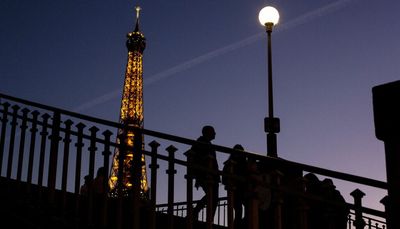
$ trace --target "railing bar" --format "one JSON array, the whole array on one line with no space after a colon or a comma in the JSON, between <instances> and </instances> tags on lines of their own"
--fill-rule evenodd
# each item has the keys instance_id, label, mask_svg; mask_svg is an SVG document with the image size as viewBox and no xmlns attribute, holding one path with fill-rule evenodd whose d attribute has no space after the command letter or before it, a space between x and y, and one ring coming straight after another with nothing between
<instances>
[{"instance_id":1,"label":"railing bar","mask_svg":"<svg viewBox=\"0 0 400 229\"><path fill-rule=\"evenodd\" d=\"M17 174L17 181L21 181L23 164L24 158L25 145L26 131L27 127L28 129L27 122L27 116L29 111L27 108L23 108L25 109L22 109L23 114L21 126L20 127L21 131L20 138L19 153L18 157Z\"/></svg>"},{"instance_id":2,"label":"railing bar","mask_svg":"<svg viewBox=\"0 0 400 229\"><path fill-rule=\"evenodd\" d=\"M71 127L72 123L72 121L68 120L65 122L66 128L64 139L64 151L63 160L62 179L62 191L66 192L67 182L68 171L69 159L69 151L71 139L70 138L70 133L69 131Z\"/></svg>"},{"instance_id":3,"label":"railing bar","mask_svg":"<svg viewBox=\"0 0 400 229\"><path fill-rule=\"evenodd\" d=\"M108 215L108 199L107 197L109 189L108 186L108 179L104 179L102 184L103 188L106 192L102 193L101 219L101 225L104 229L107 225ZM102 133L104 137L105 142L103 146L103 153L102 151L103 159L103 165L104 171L109 171L109 166L111 152L110 149L110 140L112 133L111 131L107 130Z\"/></svg>"},{"instance_id":4,"label":"railing bar","mask_svg":"<svg viewBox=\"0 0 400 229\"><path fill-rule=\"evenodd\" d=\"M154 141L148 144L151 148L151 152L150 154L151 158L151 162L149 166L151 174L151 178L150 195L151 193L150 199L151 209L149 217L150 223L149 229L155 229L157 225L156 220L155 209L156 211L157 185L157 168L158 170L159 166L157 163L157 156L158 148L160 145L158 142ZM144 154L144 149L143 152Z\"/></svg>"},{"instance_id":5,"label":"railing bar","mask_svg":"<svg viewBox=\"0 0 400 229\"><path fill-rule=\"evenodd\" d=\"M41 187L43 184L44 164L45 158L46 145L47 141L46 140L49 132L47 132L48 124L48 120L50 117L50 115L46 113L42 115L43 122L42 129L41 134L40 132L41 138L40 152L39 159L38 179L38 185Z\"/></svg>"},{"instance_id":6,"label":"railing bar","mask_svg":"<svg viewBox=\"0 0 400 229\"><path fill-rule=\"evenodd\" d=\"M37 111L33 111L32 114L32 125L30 130L31 132L30 147L29 152L28 167L27 176L27 180L28 184L31 184L32 180L33 169L33 165L35 153L36 139L36 135L38 130L37 125L37 118L39 114L39 112Z\"/></svg>"},{"instance_id":7,"label":"railing bar","mask_svg":"<svg viewBox=\"0 0 400 229\"><path fill-rule=\"evenodd\" d=\"M168 227L169 229L173 229L174 227L173 217L174 199L174 184L175 186L174 180L175 182L174 177L176 173L174 160L175 158L175 153L178 149L171 145L170 146L166 148L166 149L168 153L168 168L166 172L167 172L168 176Z\"/></svg>"},{"instance_id":8,"label":"railing bar","mask_svg":"<svg viewBox=\"0 0 400 229\"><path fill-rule=\"evenodd\" d=\"M13 113L11 124L11 130L10 137L9 150L8 157L7 170L6 177L10 179L11 177L12 170L13 164L14 151L15 137L17 122L17 114L19 107L20 106L14 105L13 107L12 105Z\"/></svg>"},{"instance_id":9,"label":"railing bar","mask_svg":"<svg viewBox=\"0 0 400 229\"><path fill-rule=\"evenodd\" d=\"M83 130L85 127L86 126L82 123L78 123L76 126L78 130L77 141L75 144L76 150L75 172L75 194L78 194L80 190L81 169L82 154L82 150L84 145L82 136Z\"/></svg>"},{"instance_id":10,"label":"railing bar","mask_svg":"<svg viewBox=\"0 0 400 229\"><path fill-rule=\"evenodd\" d=\"M92 178L94 178L95 168L95 154L97 149L96 144L96 134L99 129L97 127L93 126L88 130L91 132L90 139L90 144L88 148L89 154L89 176Z\"/></svg>"},{"instance_id":11,"label":"railing bar","mask_svg":"<svg viewBox=\"0 0 400 229\"><path fill-rule=\"evenodd\" d=\"M64 137L64 152L63 156L62 179L61 190L62 188L62 207L64 211L66 209L67 199L67 190L66 192L67 186L68 171L69 159L69 152L71 139L70 138L70 132L69 130L71 129L72 121L67 119L64 123L66 127L66 129Z\"/></svg>"},{"instance_id":12,"label":"railing bar","mask_svg":"<svg viewBox=\"0 0 400 229\"><path fill-rule=\"evenodd\" d=\"M0 142L0 174L1 176L3 160L5 143L6 132L8 120L7 118L8 114L8 109L10 105L9 103L5 103L1 104L4 108L2 111L3 115L1 121L2 124Z\"/></svg>"},{"instance_id":13,"label":"railing bar","mask_svg":"<svg viewBox=\"0 0 400 229\"><path fill-rule=\"evenodd\" d=\"M219 207L217 204L217 223L219 226L220 222L220 214L221 216Z\"/></svg>"},{"instance_id":14,"label":"railing bar","mask_svg":"<svg viewBox=\"0 0 400 229\"><path fill-rule=\"evenodd\" d=\"M187 214L186 221L186 229L192 229L193 227L193 180L193 176L191 168L193 164L193 158L192 151L188 151L183 154L187 157L186 176L185 174L186 182L186 194L187 198L186 209L187 209L186 216ZM195 219L196 221L199 219Z\"/></svg>"},{"instance_id":15,"label":"railing bar","mask_svg":"<svg viewBox=\"0 0 400 229\"><path fill-rule=\"evenodd\" d=\"M53 204L55 199L55 190L57 175L57 167L60 136L60 132L59 128L60 126L61 114L55 111L53 115L52 128L53 126L52 131L50 137L50 153L49 158L48 175L49 201L52 205Z\"/></svg>"}]
</instances>

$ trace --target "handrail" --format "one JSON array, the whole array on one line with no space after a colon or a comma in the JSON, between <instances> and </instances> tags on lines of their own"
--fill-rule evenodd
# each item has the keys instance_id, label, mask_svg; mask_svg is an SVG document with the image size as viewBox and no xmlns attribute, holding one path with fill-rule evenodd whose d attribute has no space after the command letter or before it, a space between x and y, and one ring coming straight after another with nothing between
<instances>
[{"instance_id":1,"label":"handrail","mask_svg":"<svg viewBox=\"0 0 400 229\"><path fill-rule=\"evenodd\" d=\"M299 169L305 171L316 173L327 176L374 187L383 189L387 189L387 184L386 182L373 179L327 169L315 166L295 162L284 159L265 156L246 151L245 151L249 157L251 157L257 160L264 160L268 162L275 163L279 166L285 166ZM13 101L26 104L31 106L35 106L40 108L58 112L77 118L117 128L124 128L123 124L102 119L65 110L22 99L0 93L0 98L2 97ZM143 134L176 142L188 145L199 144L196 140L186 138L173 135L150 130L142 128L144 129L140 129ZM243 152L227 147L219 145L211 144L211 147L217 151L230 154L241 154ZM139 128L129 126L128 129L134 130Z\"/></svg>"},{"instance_id":2,"label":"handrail","mask_svg":"<svg viewBox=\"0 0 400 229\"><path fill-rule=\"evenodd\" d=\"M47 184L50 196L54 196L55 189L62 183L62 190L65 194L68 180L68 166L74 167L75 173L71 168L70 173L75 175L75 194L79 193L82 169L81 162L86 163L84 167L88 170L89 177L93 177L95 173L95 167L99 167L98 163L102 160L103 164L99 165L109 168L110 162L109 157L113 148L118 148L122 151L127 150L151 157L152 163L149 167L151 171L152 189L157 190L157 183L153 184L153 180L157 180L158 165L157 160L163 162L163 166L168 166L167 172L168 190L168 203L164 206L168 208L169 227L172 227L172 209L177 206L182 206L177 210L185 210L190 217L193 212L192 204L198 202L193 200L193 178L188 170L185 174L187 202L174 202L174 193L175 165L180 165L180 169L186 169L191 166L201 172L212 176L227 175L226 171L212 171L205 167L196 166L188 159L182 159L183 155L187 156L185 150L181 151L179 157L175 157L176 148L172 145L167 148L168 155L164 155L157 152L158 143L150 143L151 151L138 147L142 142L135 138L134 147L110 140L112 134L111 130L132 130L135 136L145 135L172 142L172 144L182 144L187 146L187 150L194 144L204 144L195 140L141 128L128 126L122 124L45 105L6 95L0 93L0 115L1 132L0 137L0 159L7 158L4 149L8 146L7 177L11 179L14 155L18 160L17 181L21 181L21 171L26 172L26 168L23 168L22 163L27 157L24 153L25 138L31 136L32 140L38 134L38 144L31 140L30 145L29 160L33 162L33 158L37 157L40 149L39 169L35 168L34 175L38 174L38 185L42 187L43 176L48 176ZM291 161L280 158L275 158L246 151L240 151L224 146L212 144L206 144L217 152L227 154L240 154L257 161L264 169L271 165L273 169L284 171L289 168L294 169L302 173L309 172L328 177L376 188L385 189L389 188L386 182L337 171ZM304 199L308 198L299 178L298 184L299 190L279 184L278 174L263 174L277 179L263 187L281 195L294 196ZM358 197L353 196L356 204L344 203L356 212L356 221L360 221L360 212L384 218L386 213L361 206L361 199L364 194L360 191ZM228 196L219 200L231 203L234 188L224 183ZM55 182L61 174L57 172L57 164L58 160L62 160L62 182ZM156 195L152 194L152 205L154 209L163 205L156 205ZM75 158L75 164L67 162L71 151ZM9 102L26 105L32 112L21 106L12 106ZM265 183L258 181L248 183L260 187ZM140 160L134 162L133 168L140 168ZM232 206L227 205L228 215L232 216ZM232 175L234 181L246 178ZM89 198L89 206L93 209L93 200ZM100 128L105 131L100 134L95 134ZM207 225L210 225L211 218L207 216ZM32 174L32 165L28 169L28 174ZM324 204L336 205L332 201L328 201ZM62 195L65 206L66 195ZM11 140L5 143L6 136ZM18 150L19 145L19 155L13 154ZM39 116L43 109L43 115ZM30 127L30 131L24 130ZM87 218L92 219L91 214ZM71 125L76 121L76 125ZM83 161L82 157L87 157Z\"/></svg>"}]
</instances>

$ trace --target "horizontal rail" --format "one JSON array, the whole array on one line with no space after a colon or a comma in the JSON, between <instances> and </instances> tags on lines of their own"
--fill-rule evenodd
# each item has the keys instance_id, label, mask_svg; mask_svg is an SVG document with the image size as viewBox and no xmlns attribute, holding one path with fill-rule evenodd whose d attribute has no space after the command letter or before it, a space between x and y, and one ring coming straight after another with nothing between
<instances>
[{"instance_id":1,"label":"horizontal rail","mask_svg":"<svg viewBox=\"0 0 400 229\"><path fill-rule=\"evenodd\" d=\"M278 158L274 158L245 151L249 156L257 160L264 160L267 162L274 163L280 166L295 168L305 171L316 173L327 176L352 182L383 189L387 189L387 184L386 182L373 179L327 169L310 165L295 162ZM0 97L20 103L22 103L40 108L59 112L69 116L105 125L117 128L123 128L124 126L119 123L106 120L65 110L18 98L10 96L0 93ZM145 129L140 129L141 132L146 135L176 142L188 145L199 144L198 142L192 139L177 136L159 132ZM211 147L217 151L230 154L241 154L242 152L228 147L212 144ZM129 126L128 129L137 130L138 128Z\"/></svg>"}]
</instances>

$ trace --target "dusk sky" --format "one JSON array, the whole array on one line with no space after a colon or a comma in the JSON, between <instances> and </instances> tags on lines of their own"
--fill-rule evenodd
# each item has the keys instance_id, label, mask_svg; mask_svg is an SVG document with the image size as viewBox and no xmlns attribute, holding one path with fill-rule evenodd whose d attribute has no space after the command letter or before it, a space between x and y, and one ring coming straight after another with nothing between
<instances>
[{"instance_id":1,"label":"dusk sky","mask_svg":"<svg viewBox=\"0 0 400 229\"><path fill-rule=\"evenodd\" d=\"M127 57L126 34L134 29L136 4L142 7L140 27L147 40L147 47L144 53L144 92L145 128L193 139L199 137L203 124L214 125L217 135L213 143L230 147L240 142L247 151L266 155L266 136L263 129L263 120L267 113L267 89L266 34L258 19L258 11L268 4L276 7L280 13L280 22L273 30L272 43L275 114L281 119L281 131L278 135L278 156L284 159L380 180L386 181L383 143L375 139L371 90L373 86L398 80L400 75L400 17L400 2L393 0L273 0L154 0L150 1L112 0L0 0L0 92L33 101L117 122ZM378 202L385 193L365 190L372 206L382 208ZM347 200L351 200L348 194L355 188L343 186L341 190Z\"/></svg>"}]
</instances>

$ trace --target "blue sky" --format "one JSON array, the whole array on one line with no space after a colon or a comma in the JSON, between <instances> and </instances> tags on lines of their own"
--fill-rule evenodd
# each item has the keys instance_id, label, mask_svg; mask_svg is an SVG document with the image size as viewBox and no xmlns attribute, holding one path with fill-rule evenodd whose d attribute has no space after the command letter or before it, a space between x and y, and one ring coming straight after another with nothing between
<instances>
[{"instance_id":1,"label":"blue sky","mask_svg":"<svg viewBox=\"0 0 400 229\"><path fill-rule=\"evenodd\" d=\"M398 36L400 38L399 1L347 0L294 1L282 0L270 1L258 0L176 0L139 1L143 9L141 16L141 28L147 39L147 46L144 56L144 80L145 128L194 139L198 137L202 126L206 124L214 125L217 135L214 144L230 146L240 143L249 151L266 155L266 138L263 129L263 121L267 110L266 35L258 20L258 12L264 5L273 5L279 10L281 18L272 35L275 115L281 119L281 131L278 135L278 155L284 159L386 181L383 143L376 139L374 133L371 90L373 86L397 80L400 73ZM126 33L133 30L135 17L134 7L138 1L75 0L55 1L1 0L0 5L0 92L18 97L118 122L120 100L127 55L125 44ZM373 189L366 197L375 207L383 194ZM347 200L353 188L343 185L342 190Z\"/></svg>"}]
</instances>

